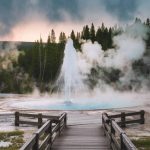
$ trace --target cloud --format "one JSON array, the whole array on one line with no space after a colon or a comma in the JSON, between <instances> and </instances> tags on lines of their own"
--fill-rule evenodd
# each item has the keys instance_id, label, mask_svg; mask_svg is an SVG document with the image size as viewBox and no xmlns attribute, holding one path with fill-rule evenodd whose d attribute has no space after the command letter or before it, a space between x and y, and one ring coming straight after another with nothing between
<instances>
[{"instance_id":1,"label":"cloud","mask_svg":"<svg viewBox=\"0 0 150 150\"><path fill-rule=\"evenodd\" d=\"M100 25L103 21L108 26L116 24L122 22L126 22L130 21L136 17L136 16L146 18L149 14L149 10L150 2L147 2L147 0L92 0L94 1L88 0L84 1L78 0L1 0L0 3L0 40L7 35L12 33L18 24L25 22L24 27L34 21L38 20L39 24L43 24L41 22L45 21L45 23L55 27L55 25L59 26L59 24L65 24L62 28L62 30L67 30L65 25L74 25L68 28L69 33L71 28L75 27L77 30L82 28L77 28L85 24L91 24L92 21L96 25ZM41 33L43 30L41 26ZM30 23L27 23L27 19L28 21ZM32 39L33 41L37 39Z\"/></svg>"},{"instance_id":2,"label":"cloud","mask_svg":"<svg viewBox=\"0 0 150 150\"><path fill-rule=\"evenodd\" d=\"M19 22L23 20L27 17L29 18L35 15L36 15L36 18L39 14L39 18L43 15L47 17L47 19L52 21L55 22L59 21L60 22L64 20L65 18L62 12L65 12L70 15L73 19L78 18L79 18L77 7L78 6L76 1L72 0L66 1L68 0L56 0L58 1L52 0L46 0L42 1L36 0L25 0L27 1L21 0L1 0L0 3L0 24L4 24L5 25L5 29L3 28L0 29L0 34L3 35L9 32L13 26L14 26Z\"/></svg>"},{"instance_id":3,"label":"cloud","mask_svg":"<svg viewBox=\"0 0 150 150\"><path fill-rule=\"evenodd\" d=\"M5 41L10 41L8 40L15 41L32 41L39 40L41 34L42 40L46 42L47 40L48 35L51 30L52 28L53 30L54 28L57 39L58 40L59 35L62 31L66 33L67 36L70 35L70 31L73 29L77 29L74 31L78 31L82 29L82 25L77 23L76 24L73 22L68 21L57 23L56 21L56 23L49 21L45 18L43 17L42 19L36 18L32 18L31 20L27 18L26 20L20 22L13 27L9 33L4 35L0 35L0 40Z\"/></svg>"},{"instance_id":4,"label":"cloud","mask_svg":"<svg viewBox=\"0 0 150 150\"><path fill-rule=\"evenodd\" d=\"M110 0L105 0L103 1L106 8L108 12L109 12L118 17L119 20L123 21L127 21L134 18L134 13L136 12L137 8L137 0L112 0L114 1Z\"/></svg>"}]
</instances>

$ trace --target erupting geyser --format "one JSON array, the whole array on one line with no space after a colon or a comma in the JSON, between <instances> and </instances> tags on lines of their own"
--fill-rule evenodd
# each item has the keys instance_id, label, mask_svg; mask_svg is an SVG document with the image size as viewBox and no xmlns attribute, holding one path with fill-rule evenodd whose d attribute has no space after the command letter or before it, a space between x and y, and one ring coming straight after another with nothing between
<instances>
[{"instance_id":1,"label":"erupting geyser","mask_svg":"<svg viewBox=\"0 0 150 150\"><path fill-rule=\"evenodd\" d=\"M71 101L71 95L74 95L78 90L82 88L82 81L81 76L79 70L77 58L77 53L73 45L73 43L72 39L69 38L67 41L64 52L64 57L62 66L60 75L58 79L58 83L61 83L61 85L59 85L64 93L65 97L65 99L67 102Z\"/></svg>"}]
</instances>

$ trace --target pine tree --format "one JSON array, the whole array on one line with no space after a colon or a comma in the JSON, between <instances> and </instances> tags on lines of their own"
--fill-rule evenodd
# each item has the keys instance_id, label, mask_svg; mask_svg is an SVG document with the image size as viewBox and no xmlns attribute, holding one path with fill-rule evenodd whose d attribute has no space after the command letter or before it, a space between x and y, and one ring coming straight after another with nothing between
<instances>
[{"instance_id":1,"label":"pine tree","mask_svg":"<svg viewBox=\"0 0 150 150\"><path fill-rule=\"evenodd\" d=\"M141 23L142 22L141 19L136 17L135 22L136 23Z\"/></svg>"},{"instance_id":2,"label":"pine tree","mask_svg":"<svg viewBox=\"0 0 150 150\"><path fill-rule=\"evenodd\" d=\"M47 43L51 43L51 38L50 33L48 36Z\"/></svg>"},{"instance_id":3,"label":"pine tree","mask_svg":"<svg viewBox=\"0 0 150 150\"><path fill-rule=\"evenodd\" d=\"M40 72L39 73L39 82L41 82L42 72L42 56L43 44L41 36L40 36L39 49L38 47L39 51L39 68Z\"/></svg>"},{"instance_id":4,"label":"pine tree","mask_svg":"<svg viewBox=\"0 0 150 150\"><path fill-rule=\"evenodd\" d=\"M85 40L89 40L90 38L90 33L88 25L86 25L83 29L82 34L82 38Z\"/></svg>"},{"instance_id":5,"label":"pine tree","mask_svg":"<svg viewBox=\"0 0 150 150\"><path fill-rule=\"evenodd\" d=\"M59 36L59 43L62 43L63 36L62 38L63 35L62 34L62 31Z\"/></svg>"},{"instance_id":6,"label":"pine tree","mask_svg":"<svg viewBox=\"0 0 150 150\"><path fill-rule=\"evenodd\" d=\"M66 42L67 39L65 33L63 32L62 36L63 42Z\"/></svg>"},{"instance_id":7,"label":"pine tree","mask_svg":"<svg viewBox=\"0 0 150 150\"><path fill-rule=\"evenodd\" d=\"M102 22L101 29L103 33L105 29L105 27L104 22L103 24Z\"/></svg>"},{"instance_id":8,"label":"pine tree","mask_svg":"<svg viewBox=\"0 0 150 150\"><path fill-rule=\"evenodd\" d=\"M76 38L74 31L73 29L70 35L71 38L74 42Z\"/></svg>"},{"instance_id":9,"label":"pine tree","mask_svg":"<svg viewBox=\"0 0 150 150\"><path fill-rule=\"evenodd\" d=\"M147 17L146 24L148 26L150 26L150 19L148 18Z\"/></svg>"},{"instance_id":10,"label":"pine tree","mask_svg":"<svg viewBox=\"0 0 150 150\"><path fill-rule=\"evenodd\" d=\"M148 48L150 46L150 19L148 17L146 21L146 26L147 26L147 28L148 28L149 32L147 33L147 40L146 40L146 43ZM149 48L148 49L149 49Z\"/></svg>"},{"instance_id":11,"label":"pine tree","mask_svg":"<svg viewBox=\"0 0 150 150\"><path fill-rule=\"evenodd\" d=\"M113 45L112 38L112 30L110 26L108 34L108 48L112 48L112 43Z\"/></svg>"},{"instance_id":12,"label":"pine tree","mask_svg":"<svg viewBox=\"0 0 150 150\"><path fill-rule=\"evenodd\" d=\"M80 32L77 32L76 40L77 39L79 41L81 37Z\"/></svg>"},{"instance_id":13,"label":"pine tree","mask_svg":"<svg viewBox=\"0 0 150 150\"><path fill-rule=\"evenodd\" d=\"M81 34L81 39L85 39L84 38L85 26L84 26L82 31Z\"/></svg>"},{"instance_id":14,"label":"pine tree","mask_svg":"<svg viewBox=\"0 0 150 150\"><path fill-rule=\"evenodd\" d=\"M96 33L96 40L100 45L102 42L102 31L100 27L99 27Z\"/></svg>"},{"instance_id":15,"label":"pine tree","mask_svg":"<svg viewBox=\"0 0 150 150\"><path fill-rule=\"evenodd\" d=\"M103 40L102 44L103 50L107 50L108 48L108 29L106 27L103 34Z\"/></svg>"},{"instance_id":16,"label":"pine tree","mask_svg":"<svg viewBox=\"0 0 150 150\"><path fill-rule=\"evenodd\" d=\"M56 43L56 39L55 32L52 28L51 33L51 41L52 43Z\"/></svg>"},{"instance_id":17,"label":"pine tree","mask_svg":"<svg viewBox=\"0 0 150 150\"><path fill-rule=\"evenodd\" d=\"M93 44L95 40L95 28L93 23L92 23L90 31L90 38L92 42Z\"/></svg>"},{"instance_id":18,"label":"pine tree","mask_svg":"<svg viewBox=\"0 0 150 150\"><path fill-rule=\"evenodd\" d=\"M47 39L46 48L49 52L50 49L51 43L51 35L49 34Z\"/></svg>"},{"instance_id":19,"label":"pine tree","mask_svg":"<svg viewBox=\"0 0 150 150\"><path fill-rule=\"evenodd\" d=\"M74 43L74 47L79 50L80 50L81 47L80 42L80 37L81 39L80 34L78 31L75 37Z\"/></svg>"},{"instance_id":20,"label":"pine tree","mask_svg":"<svg viewBox=\"0 0 150 150\"><path fill-rule=\"evenodd\" d=\"M66 36L64 32L61 32L59 38L59 43L65 43L66 41Z\"/></svg>"}]
</instances>

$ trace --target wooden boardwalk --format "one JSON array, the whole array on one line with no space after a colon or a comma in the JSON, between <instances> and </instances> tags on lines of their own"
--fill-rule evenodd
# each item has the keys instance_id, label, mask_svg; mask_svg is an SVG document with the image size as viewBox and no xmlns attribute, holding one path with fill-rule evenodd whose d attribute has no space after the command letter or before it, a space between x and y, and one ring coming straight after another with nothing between
<instances>
[{"instance_id":1,"label":"wooden boardwalk","mask_svg":"<svg viewBox=\"0 0 150 150\"><path fill-rule=\"evenodd\" d=\"M101 125L100 116L96 118L94 114L94 117L90 115L85 115L81 114L80 116L78 113L76 117L76 115L70 116L68 119L68 124L69 123L67 127L59 137L57 138L52 147L53 150L109 150L110 148L109 144L106 137L104 136L104 132ZM74 118L73 120L69 120L73 117Z\"/></svg>"}]
</instances>

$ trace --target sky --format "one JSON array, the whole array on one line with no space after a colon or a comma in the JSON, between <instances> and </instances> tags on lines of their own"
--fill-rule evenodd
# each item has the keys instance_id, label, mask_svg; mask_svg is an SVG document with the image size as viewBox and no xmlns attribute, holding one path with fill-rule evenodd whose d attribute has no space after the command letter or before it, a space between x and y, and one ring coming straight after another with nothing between
<instances>
[{"instance_id":1,"label":"sky","mask_svg":"<svg viewBox=\"0 0 150 150\"><path fill-rule=\"evenodd\" d=\"M76 31L81 31L84 25L88 24L89 26L93 22L96 27L100 26L103 21L107 27L117 25L115 24L122 25L126 25L134 21L135 18L138 17L144 20L150 16L149 8L150 8L150 0L0 0L0 40L19 41L34 41L40 38L40 34L45 42L51 29L55 30L57 38L58 38L60 32L65 32L68 36L73 28Z\"/></svg>"}]
</instances>

